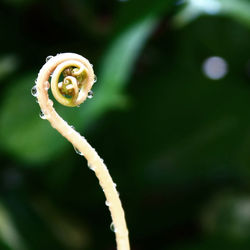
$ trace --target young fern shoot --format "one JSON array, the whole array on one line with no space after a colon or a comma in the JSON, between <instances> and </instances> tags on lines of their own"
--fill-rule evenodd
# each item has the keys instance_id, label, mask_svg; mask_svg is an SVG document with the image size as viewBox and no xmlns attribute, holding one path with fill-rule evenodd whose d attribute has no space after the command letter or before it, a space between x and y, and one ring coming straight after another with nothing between
<instances>
[{"instance_id":1,"label":"young fern shoot","mask_svg":"<svg viewBox=\"0 0 250 250\"><path fill-rule=\"evenodd\" d=\"M104 192L106 199L106 204L108 205L112 219L112 226L116 236L117 250L129 250L130 248L127 228L124 213L116 186L112 179L106 166L100 157L83 136L82 136L76 131L64 120L59 116L53 107L53 101L49 99L48 91L50 87L56 100L63 105L72 107L77 106L84 102L91 92L91 89L95 81L95 76L92 66L87 59L77 54L71 53L64 53L53 56L47 57L47 61L40 71L35 85L32 89L32 94L36 96L41 109L41 118L46 119L51 123L51 125L71 143L77 151L86 158L88 165L95 173ZM63 74L64 78L62 82L59 82L59 78ZM48 82L51 76L51 84Z\"/></svg>"}]
</instances>

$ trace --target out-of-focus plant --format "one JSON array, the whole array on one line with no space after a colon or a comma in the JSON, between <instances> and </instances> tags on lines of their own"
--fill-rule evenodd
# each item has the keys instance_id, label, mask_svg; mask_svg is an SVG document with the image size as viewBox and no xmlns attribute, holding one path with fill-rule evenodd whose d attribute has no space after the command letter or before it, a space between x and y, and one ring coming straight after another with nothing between
<instances>
[{"instance_id":1,"label":"out-of-focus plant","mask_svg":"<svg viewBox=\"0 0 250 250\"><path fill-rule=\"evenodd\" d=\"M231 17L240 22L250 27L250 15L249 17L250 2L246 0L183 0L178 3L185 5L183 9L177 14L173 20L173 23L178 27L186 25L195 19L203 15L220 15L227 16Z\"/></svg>"},{"instance_id":2,"label":"out-of-focus plant","mask_svg":"<svg viewBox=\"0 0 250 250\"><path fill-rule=\"evenodd\" d=\"M14 250L22 250L26 249L26 247L21 236L20 236L18 231L16 230L15 225L12 218L7 209L1 201L0 204L0 239L9 247Z\"/></svg>"}]
</instances>

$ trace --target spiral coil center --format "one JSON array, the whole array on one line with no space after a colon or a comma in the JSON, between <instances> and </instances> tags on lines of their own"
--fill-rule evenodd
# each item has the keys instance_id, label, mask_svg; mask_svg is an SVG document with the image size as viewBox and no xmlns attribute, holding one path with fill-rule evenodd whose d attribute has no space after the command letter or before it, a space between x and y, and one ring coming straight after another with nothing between
<instances>
[{"instance_id":1,"label":"spiral coil center","mask_svg":"<svg viewBox=\"0 0 250 250\"><path fill-rule=\"evenodd\" d=\"M77 60L67 60L57 65L52 75L51 82L51 89L54 96L57 101L66 106L77 106L81 104L87 97L88 93L90 90L94 82L94 77L90 77L94 75L91 65L88 63L87 65ZM60 76L63 75L64 77L63 81L59 82Z\"/></svg>"}]
</instances>

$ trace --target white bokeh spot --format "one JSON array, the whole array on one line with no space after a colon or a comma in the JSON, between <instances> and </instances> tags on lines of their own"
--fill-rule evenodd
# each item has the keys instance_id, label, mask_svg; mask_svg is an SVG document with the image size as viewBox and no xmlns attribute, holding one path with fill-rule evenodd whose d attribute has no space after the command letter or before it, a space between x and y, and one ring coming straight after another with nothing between
<instances>
[{"instance_id":1,"label":"white bokeh spot","mask_svg":"<svg viewBox=\"0 0 250 250\"><path fill-rule=\"evenodd\" d=\"M221 79L227 74L228 70L228 66L226 61L222 58L217 56L212 56L214 57L210 57L205 60L202 66L203 73L209 78L214 80L218 80Z\"/></svg>"},{"instance_id":2,"label":"white bokeh spot","mask_svg":"<svg viewBox=\"0 0 250 250\"><path fill-rule=\"evenodd\" d=\"M217 0L189 0L191 5L195 8L208 14L214 15L219 13L221 9L221 3Z\"/></svg>"}]
</instances>

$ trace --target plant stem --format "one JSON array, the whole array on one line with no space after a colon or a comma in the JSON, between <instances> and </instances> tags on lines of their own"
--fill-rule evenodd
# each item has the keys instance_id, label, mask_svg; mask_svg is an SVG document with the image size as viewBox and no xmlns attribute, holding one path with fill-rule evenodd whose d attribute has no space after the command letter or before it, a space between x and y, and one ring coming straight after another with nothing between
<instances>
[{"instance_id":1,"label":"plant stem","mask_svg":"<svg viewBox=\"0 0 250 250\"><path fill-rule=\"evenodd\" d=\"M86 99L91 88L94 83L95 76L91 65L87 59L79 55L71 53L66 53L62 54L59 54L52 58L41 68L36 81L36 95L43 114L44 118L48 120L54 128L68 140L86 159L90 168L95 172L106 198L106 203L109 207L112 219L113 226L116 237L117 247L118 250L130 250L128 232L125 219L124 211L122 207L119 195L116 189L116 185L113 181L106 166L100 157L83 136L82 136L76 131L65 121L59 116L53 107L53 102L49 99L48 90L50 86L49 79L53 72L51 83L52 92L57 100L64 105L71 106L77 106ZM60 75L65 69L69 70L69 67L76 67L76 70L68 78L74 86L72 92L74 96L70 98L66 98L58 87L58 82ZM84 73L85 78L80 82L76 80L79 75ZM66 84L65 82L61 84Z\"/></svg>"}]
</instances>

